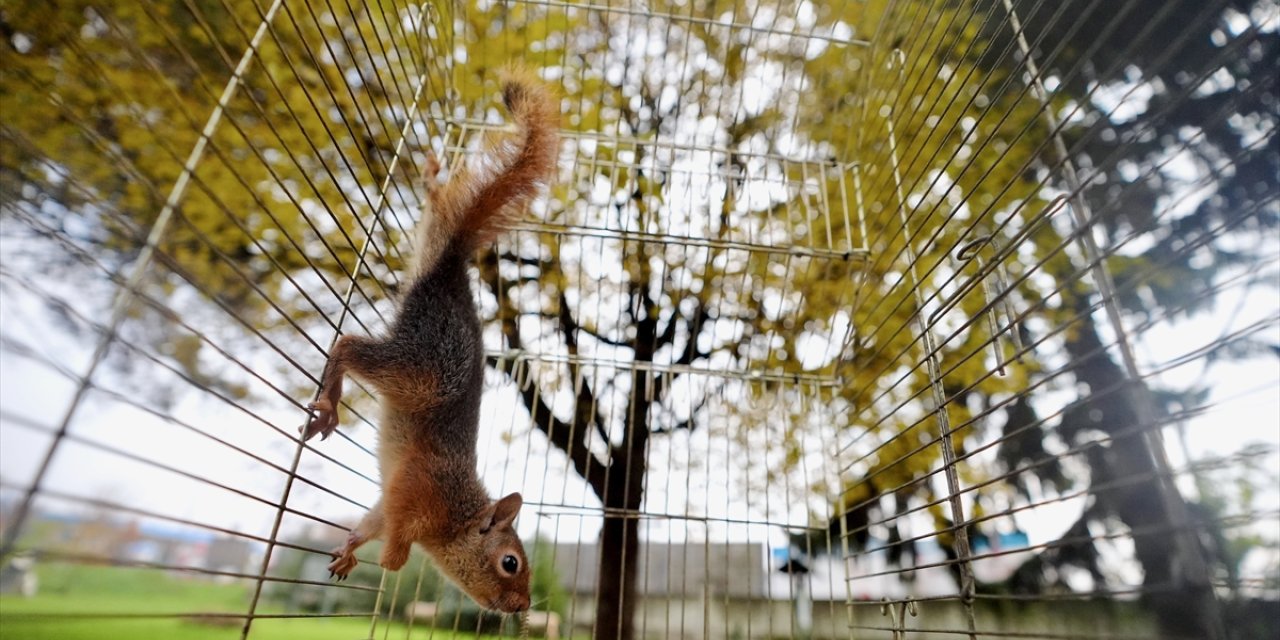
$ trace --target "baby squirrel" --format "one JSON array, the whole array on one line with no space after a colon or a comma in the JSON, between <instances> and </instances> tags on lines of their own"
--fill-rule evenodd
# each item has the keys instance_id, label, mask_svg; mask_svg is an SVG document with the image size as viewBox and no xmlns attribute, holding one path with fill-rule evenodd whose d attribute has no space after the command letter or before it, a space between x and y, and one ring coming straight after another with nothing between
<instances>
[{"instance_id":1,"label":"baby squirrel","mask_svg":"<svg viewBox=\"0 0 1280 640\"><path fill-rule=\"evenodd\" d=\"M468 279L468 265L477 250L488 245L550 178L558 155L558 104L548 89L527 72L509 70L503 75L503 100L518 128L517 132L487 136L483 163L454 169L445 185L432 184L440 168L433 155L427 159L424 181L428 196L416 236L408 287L388 336L377 339L343 335L331 350L310 420L301 430L304 441L320 433L326 439L336 428L344 375L352 375L374 388L382 407L378 449L383 494L333 555L331 573L343 580L358 563L353 553L368 540L383 539L380 566L397 571L407 562L413 541L423 545L441 570L481 606L511 614L530 607L530 573L522 543L512 525L523 503L518 492L492 502L477 473L476 445L484 368L481 325Z\"/></svg>"}]
</instances>

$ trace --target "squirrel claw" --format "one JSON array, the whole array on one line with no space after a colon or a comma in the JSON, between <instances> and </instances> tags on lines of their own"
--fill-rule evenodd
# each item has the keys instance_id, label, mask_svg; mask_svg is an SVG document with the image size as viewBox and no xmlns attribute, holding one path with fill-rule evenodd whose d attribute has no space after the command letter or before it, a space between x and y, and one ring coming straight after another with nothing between
<instances>
[{"instance_id":1,"label":"squirrel claw","mask_svg":"<svg viewBox=\"0 0 1280 640\"><path fill-rule=\"evenodd\" d=\"M441 168L438 158L432 151L428 151L424 162L422 176L425 185L429 190L433 185Z\"/></svg>"},{"instance_id":2,"label":"squirrel claw","mask_svg":"<svg viewBox=\"0 0 1280 640\"><path fill-rule=\"evenodd\" d=\"M334 579L338 582L344 581L359 563L354 555L345 547L340 547L330 553L336 557L328 566L330 573L330 579Z\"/></svg>"},{"instance_id":3,"label":"squirrel claw","mask_svg":"<svg viewBox=\"0 0 1280 640\"><path fill-rule=\"evenodd\" d=\"M307 405L309 411L314 413L306 425L299 428L303 441L309 440L317 434L321 434L321 440L326 440L336 429L338 423L336 410L327 400L323 398Z\"/></svg>"}]
</instances>

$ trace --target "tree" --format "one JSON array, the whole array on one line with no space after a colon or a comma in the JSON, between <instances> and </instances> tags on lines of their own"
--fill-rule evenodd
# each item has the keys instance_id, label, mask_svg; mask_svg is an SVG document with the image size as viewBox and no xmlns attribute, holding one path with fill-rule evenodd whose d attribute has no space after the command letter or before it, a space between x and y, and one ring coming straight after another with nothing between
<instances>
[{"instance_id":1,"label":"tree","mask_svg":"<svg viewBox=\"0 0 1280 640\"><path fill-rule=\"evenodd\" d=\"M155 303L137 305L129 336L176 360L192 379L242 397L244 384L229 384L229 375L201 370L201 353L263 327L294 329L319 346L300 326L299 319L334 316L344 296L331 281L372 270L376 277L358 279L355 301L372 305L375 297L393 287L402 255L377 243L366 257L359 250L363 235L399 238L403 224L367 225L388 172L413 174L410 154L391 164L407 112L390 112L381 105L400 101L414 85L407 53L364 46L396 35L385 19L398 13L391 5L373 4L354 13L320 14L312 7L283 8L277 20L288 25L263 34L239 90L232 95L170 223L159 238L156 268L143 283ZM62 252L42 250L36 261L67 255L64 267L115 274L136 258L226 85L264 16L254 3L238 3L233 13L195 3L155 2L105 8L84 1L47 5L9 5L0 10L4 75L0 89L6 112L0 156L0 185L5 195L4 215L23 219L30 234L71 242ZM191 286L214 303L203 313L230 316L233 323L213 323L225 332L205 340L172 328L172 317L188 315L170 293ZM321 276L322 287L303 286L297 279L308 272ZM397 187L383 205L403 204L406 194Z\"/></svg>"},{"instance_id":2,"label":"tree","mask_svg":"<svg viewBox=\"0 0 1280 640\"><path fill-rule=\"evenodd\" d=\"M791 98L806 82L802 66L811 43L801 36L778 41L741 25L774 17L779 28L799 22L800 4L782 2L724 9L713 3L650 3L655 20L637 20L630 13L547 11L522 5L467 6L456 31L466 42L479 42L487 34L501 34L501 46L472 48L457 84L461 105L482 104L494 92L490 72L514 52L534 52L548 75L563 82L573 174L553 187L552 200L538 226L482 260L481 271L505 348L490 363L511 376L536 428L564 453L604 508L597 573L595 637L631 638L640 552L640 526L652 438L703 428L710 413L735 411L746 431L764 432L760 418L716 400L730 389L743 394L751 383L715 374L727 369L758 377L757 392L779 395L799 371L797 353L775 347L785 332L801 330L793 278L804 278L827 303L827 317L814 310L815 330L830 330L830 313L844 297L842 286L818 284L818 276L846 282L855 264L855 246L821 227L828 213L805 201L844 179L824 144L793 137ZM801 467L800 450L789 426L776 430L777 440L736 444L781 452L777 474L794 473Z\"/></svg>"},{"instance_id":3,"label":"tree","mask_svg":"<svg viewBox=\"0 0 1280 640\"><path fill-rule=\"evenodd\" d=\"M1119 522L1131 533L1143 574L1143 596L1167 634L1219 635L1209 571L1203 569L1201 542L1183 529L1212 528L1166 479L1156 432L1172 408L1194 406L1193 393L1156 393L1115 360L1100 324L1111 330L1103 310L1112 301L1138 326L1211 308L1219 289L1264 254L1236 248L1242 235L1276 228L1275 33L1260 26L1274 3L1129 3L1108 12L1095 5L1015 3L1035 62L1049 71L1037 79L1056 87L1043 114L1008 13L998 1L927 13L910 4L886 14L877 2L849 12L848 22L880 24L881 53L862 64L877 71L835 77L806 122L852 121L853 156L867 163L868 202L887 203L880 217L868 220L874 258L862 299L877 301L867 314L886 308L926 316L939 337L943 379L918 367L901 376L883 376L904 361L876 362L885 354L926 361L929 343L893 344L910 319L855 321L853 366L870 378L854 386L853 407L866 407L882 396L916 398L936 383L958 450L983 443L983 419L1003 412L997 469L976 472L966 497L971 535L979 535L1003 483L1005 474L1025 503L1084 487L1092 503L1073 527L1021 570L1008 588L1038 592L1062 581L1063 567L1080 566L1106 591L1095 533ZM943 542L957 529L926 482L937 459L906 434L929 426L908 420L891 439L863 456L867 472L849 484L831 528L853 531L855 544L862 544L872 523L890 526L891 554L904 555L896 523L921 500L933 510ZM994 238L993 253L980 256L1003 264L1013 285L1002 292L1024 321L1000 320L1009 339L997 343L997 358L1007 358L1018 342L1028 345L1025 362L1003 382L991 378L991 360L979 357L994 336L980 319L992 297L977 289L958 302L960 326L932 313L969 276L945 255L980 236ZM1068 211L1046 201L1058 192L1072 209L1091 202L1096 226L1105 233L1100 263L1114 275L1116 300L1102 301L1088 248L1077 248L1072 225L1043 223L1040 212ZM1059 437L1088 466L1088 478L1068 475L1050 440ZM1072 382L1082 389L1078 400L1056 411L1038 396ZM1137 111L1116 109L1115 96L1136 86L1152 95ZM1217 346L1216 354L1254 355L1261 352L1248 334ZM903 272L911 251L897 244L904 235L913 238L918 278L874 276ZM1179 178L1168 158L1184 151L1192 158L1194 178ZM1199 188L1195 210L1181 214L1169 201ZM860 108L831 112L841 95L859 95ZM925 292L922 305L893 288L904 282ZM858 416L851 426L884 431L881 418ZM1136 254L1124 245L1136 234L1153 240ZM895 423L911 401L891 405ZM1034 476L1045 487L1039 495L1024 482ZM1078 185L1064 168L1068 161L1079 169ZM896 147L888 147L889 123L896 133ZM1056 146L1055 133L1064 137L1066 155ZM873 83L899 80L900 89ZM1013 245L1019 258L998 252ZM924 442L940 441L936 430Z\"/></svg>"},{"instance_id":4,"label":"tree","mask_svg":"<svg viewBox=\"0 0 1280 640\"><path fill-rule=\"evenodd\" d=\"M1070 136L1075 162L1096 167L1083 195L1091 202L1106 204L1096 212L1108 246L1120 245L1134 231L1149 233L1152 245L1125 259L1109 258L1119 294L1116 303L1141 322L1169 313L1190 314L1212 309L1218 291L1231 272L1249 268L1263 256L1258 249L1234 249L1241 234L1272 233L1280 223L1274 180L1280 169L1280 142L1274 134L1277 95L1274 79L1280 37L1262 24L1280 8L1273 1L1212 3L1127 2L1116 14L1092 11L1076 19L1080 29L1065 31L1048 26L1046 14L1026 8L1028 34L1042 35L1042 51L1061 51L1054 71L1094 126L1074 128ZM1116 477L1154 475L1158 479L1125 489L1097 492L1100 509L1085 516L1097 524L1113 513L1134 532L1136 553L1144 571L1145 598L1170 634L1195 629L1203 637L1220 637L1211 581L1230 567L1187 558L1190 553L1225 560L1223 554L1201 547L1201 532L1221 536L1220 523L1195 520L1200 505L1185 502L1171 484L1161 492L1159 440L1118 436L1106 452L1091 461L1094 487ZM1066 349L1079 364L1074 376L1091 389L1060 421L1057 429L1073 441L1082 443L1095 428L1117 435L1135 425L1163 419L1201 389L1162 391L1131 379L1103 348L1091 315L1081 313L1081 325L1065 339ZM1140 115L1118 113L1091 89L1098 86L1150 86L1154 93ZM1214 348L1219 355L1245 357L1264 352L1248 333ZM1186 214L1170 213L1166 200L1194 186L1208 191L1194 209ZM1186 152L1196 168L1190 181L1166 165L1169 154ZM1081 311L1088 303L1084 295L1064 300L1067 310ZM1097 61L1085 73L1071 74L1067 70L1085 61ZM1141 415L1144 405L1155 409L1151 417ZM1155 533L1173 525L1172 536ZM1270 122L1256 130L1249 122ZM1129 393L1110 391L1128 385Z\"/></svg>"},{"instance_id":5,"label":"tree","mask_svg":"<svg viewBox=\"0 0 1280 640\"><path fill-rule=\"evenodd\" d=\"M396 288L402 222L383 208L407 209L408 160L492 122L493 70L516 52L563 85L573 166L538 222L480 261L486 307L505 344L490 364L516 379L533 425L564 453L604 507L596 636L630 638L649 445L658 436L703 427L720 394L811 395L835 424L798 410L778 428L742 409L731 417L778 463L769 474L802 475L806 459L827 453L799 447L797 433L824 428L846 436L840 464L850 469L818 544L866 544L872 528L885 527L896 558L910 555L913 537L899 527L922 516L948 548L962 585L959 534L982 535L985 518L1074 490L1096 498L1063 540L1019 572L1017 589L1048 589L1054 564L1080 566L1101 581L1092 529L1117 516L1133 534L1149 586L1172 579L1170 542L1144 532L1176 520L1152 483L1116 490L1124 478L1158 473L1140 403L1159 409L1190 401L1187 394L1149 396L1108 353L1089 263L1054 196L1071 191L1045 112L1077 110L1061 130L1109 247L1168 218L1160 199L1171 192L1164 154L1185 147L1213 177L1210 196L1137 255L1105 253L1124 310L1148 318L1211 304L1223 270L1254 258L1222 241L1235 233L1275 229L1274 191L1253 187L1275 176L1274 30L1230 26L1275 5L1131 2L1109 15L1097 3L1015 4L1035 56L1057 84L1046 109L1035 96L1001 3L861 2L831 6L779 1L724 8L713 2L648 3L650 15L498 3L441 3L427 19L410 6L283 6L167 233L148 290L201 292L230 319L225 336L194 336L172 324L177 296L149 304L135 335L177 362L190 381L236 395L245 391L202 365L201 353L262 326L310 341L317 363L323 340L303 330L342 313L344 294L333 282L354 279L355 323L377 316ZM0 157L4 212L114 273L133 259L263 10L247 2L233 15L185 1L100 9L81 2L0 8L5 119ZM1131 68L1154 92L1140 117L1123 117L1097 98L1097 86L1118 83ZM807 375L838 377L844 384L818 393L788 382ZM393 166L402 126L426 113L425 135L413 135ZM963 524L938 474L957 469ZM1041 398L1086 387L1064 412ZM1058 443L1088 465L1088 479L1063 464ZM1187 46L1168 59L1160 24ZM422 78L429 84L417 115L405 109ZM1231 77L1216 92L1196 89L1221 70ZM999 441L995 468L974 460ZM756 383L706 374L733 368ZM813 357L812 340L842 347Z\"/></svg>"},{"instance_id":6,"label":"tree","mask_svg":"<svg viewBox=\"0 0 1280 640\"><path fill-rule=\"evenodd\" d=\"M653 368L703 368L713 352L740 359L739 348L761 338L748 332L728 341L713 335L714 324L738 322L762 292L749 290L744 273L764 273L764 260L725 248L765 228L737 197L753 154L746 152L774 122L769 111L749 113L734 104L748 62L761 55L759 44L724 37L730 30L695 20L668 31L601 12L552 12L495 4L435 6L426 27L422 15L392 3L361 9L283 5L258 47L249 47L265 7L244 3L233 16L185 1L103 9L83 3L3 8L0 27L7 36L3 96L19 115L6 121L0 181L28 231L55 242L70 239L70 255L111 276L135 259L225 82L246 48L255 54L242 90L234 95L171 225L160 235L156 262L165 268L148 277L129 337L176 361L175 371L193 385L237 397L247 392L234 372L206 371L203 355L249 332L271 344L297 334L320 352L324 341L303 328L340 315L346 300L334 281L354 281L354 303L379 315L379 302L394 294L401 257L395 248L404 225L388 214L379 228L367 223L378 210L377 187L418 150L447 139L414 139L396 167L390 164L404 120L429 112L427 135L442 133L434 125L492 103L491 71L513 50L541 52L546 61L571 60L570 66L544 65L578 104L570 129L620 141L592 149L594 168L557 189L550 222L595 220L614 230L662 230L658 216L671 208L672 180L689 189L691 172L669 166L703 159L671 154L655 143L659 136L685 135L701 119L709 119L711 132L700 134L735 152L714 154L718 174L696 186L719 193L714 208L686 207L686 216L707 216L709 245L691 248L625 239L607 251L627 268L611 290L584 287L570 276L591 267L560 244L510 248L483 261L480 272L502 302L496 318L510 350L534 347L575 357L605 346L629 351L635 366L607 373L578 364L549 376L524 396L536 423L571 459L608 510L601 548L625 550L601 558L600 630L629 638L638 543L636 518L643 496L646 443L652 434L696 427L696 415L672 413L662 402L676 378L652 374ZM192 312L164 294L190 289L212 303L202 312L232 319L201 335L180 322ZM470 42L501 33L507 48L476 46L448 80L436 74L459 34ZM643 38L671 53L696 51L723 64L709 67L674 55L657 67L654 55L617 51L625 38ZM594 299L617 313L617 322L585 319L570 309ZM431 84L418 115L407 112L416 70ZM521 333L520 317L552 319L556 328L546 336ZM570 389L578 404L569 414L553 412L555 388ZM597 201L590 194L602 177L628 186ZM418 59L410 42L429 30L432 60ZM542 282L536 301L513 295L513 283ZM411 200L394 187L388 197L399 208ZM494 366L514 373L515 361L497 358ZM660 75L675 70L681 81L669 87ZM391 24L419 24L414 33L399 33ZM232 357L244 376L259 373ZM369 256L359 248L372 235Z\"/></svg>"},{"instance_id":7,"label":"tree","mask_svg":"<svg viewBox=\"0 0 1280 640\"><path fill-rule=\"evenodd\" d=\"M572 177L554 187L544 233L517 239L481 261L481 279L495 298L495 316L509 356L493 356L490 364L520 380L519 394L537 428L565 454L603 506L594 637L631 638L640 547L638 514L642 512L650 438L698 427L715 384L700 385L692 412L673 408L672 389L689 378L700 379L714 366L731 366L758 356L760 343L778 332L768 317L753 310L766 296L785 290L786 282L766 269L769 255L728 249L734 242L767 231L767 210L787 204L778 198L750 205L742 189L775 162L761 159L782 131L780 114L772 108L748 109L739 95L751 61L794 58L794 46L777 52L711 24L675 20L638 23L624 15L539 13L525 5L468 8L464 18L469 41L486 33L502 33L503 47L479 47L469 57L461 104L484 104L467 98L466 87L492 92L489 70L501 64L512 51L541 51L550 62L546 72L562 79L567 102L576 106L567 126L576 134L569 144L577 159ZM660 3L648 8L659 15L710 11ZM698 240L682 244L672 228L681 224ZM569 230L572 225L603 231L604 240ZM707 151L672 139L707 140ZM691 203L679 201L688 188L698 194Z\"/></svg>"}]
</instances>

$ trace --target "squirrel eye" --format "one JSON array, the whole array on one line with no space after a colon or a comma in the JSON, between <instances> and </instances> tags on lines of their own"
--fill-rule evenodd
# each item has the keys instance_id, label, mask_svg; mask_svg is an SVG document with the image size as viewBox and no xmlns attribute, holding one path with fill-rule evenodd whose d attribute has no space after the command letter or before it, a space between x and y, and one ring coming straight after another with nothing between
<instances>
[{"instance_id":1,"label":"squirrel eye","mask_svg":"<svg viewBox=\"0 0 1280 640\"><path fill-rule=\"evenodd\" d=\"M516 573L519 567L519 561L514 555L507 555L503 557L501 564L503 570L510 574Z\"/></svg>"}]
</instances>

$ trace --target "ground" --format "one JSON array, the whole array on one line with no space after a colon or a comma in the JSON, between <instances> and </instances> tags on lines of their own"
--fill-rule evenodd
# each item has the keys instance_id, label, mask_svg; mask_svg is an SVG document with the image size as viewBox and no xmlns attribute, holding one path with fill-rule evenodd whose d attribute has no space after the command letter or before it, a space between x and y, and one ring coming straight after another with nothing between
<instances>
[{"instance_id":1,"label":"ground","mask_svg":"<svg viewBox=\"0 0 1280 640\"><path fill-rule=\"evenodd\" d=\"M40 594L30 600L19 596L0 596L0 640L135 640L139 638L164 638L168 640L237 640L241 631L242 619L218 619L203 621L159 617L128 619L105 619L84 614L124 614L135 613L158 614L205 612L243 613L249 595L244 584L217 584L201 579L191 579L150 570L125 570L107 567L45 565L40 570ZM367 616L348 618L297 619L260 619L254 623L251 640L352 640L370 637L371 619ZM444 629L431 629L416 625L411 636L406 634L406 626L379 621L374 637L416 640L484 640L472 634ZM280 613L280 605L272 604L258 607L261 613ZM52 618L46 614L64 613L80 617Z\"/></svg>"}]
</instances>

